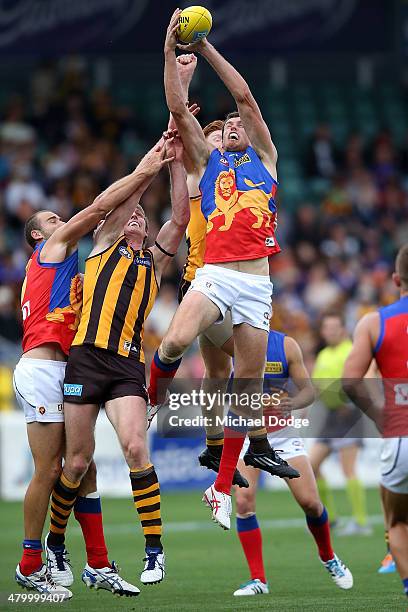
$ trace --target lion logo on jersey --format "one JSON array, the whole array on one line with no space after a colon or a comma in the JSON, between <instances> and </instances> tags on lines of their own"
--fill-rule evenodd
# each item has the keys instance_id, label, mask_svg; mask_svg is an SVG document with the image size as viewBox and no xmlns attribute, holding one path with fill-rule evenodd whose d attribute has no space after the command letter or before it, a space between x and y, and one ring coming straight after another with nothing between
<instances>
[{"instance_id":1,"label":"lion logo on jersey","mask_svg":"<svg viewBox=\"0 0 408 612\"><path fill-rule=\"evenodd\" d=\"M68 306L60 308L61 307L56 308L51 312L46 315L47 322L48 321L63 323L65 322L65 315L69 314L74 315L74 319L68 326L69 330L75 331L77 330L81 316L82 306L83 282L80 274L77 274L71 281L69 298L70 302Z\"/></svg>"},{"instance_id":2,"label":"lion logo on jersey","mask_svg":"<svg viewBox=\"0 0 408 612\"><path fill-rule=\"evenodd\" d=\"M244 179L245 184L252 189L245 191L238 191L236 184L234 171L231 168L229 171L222 171L218 176L215 182L215 200L216 208L209 216L207 222L207 233L213 230L213 219L222 215L224 216L224 224L217 229L220 231L228 231L230 228L237 213L245 209L249 209L254 216L255 220L251 227L255 229L260 229L265 219L265 227L269 227L273 218L273 214L269 208L269 201L272 196L272 192L268 194L257 188L265 183L254 184L250 179Z\"/></svg>"}]
</instances>

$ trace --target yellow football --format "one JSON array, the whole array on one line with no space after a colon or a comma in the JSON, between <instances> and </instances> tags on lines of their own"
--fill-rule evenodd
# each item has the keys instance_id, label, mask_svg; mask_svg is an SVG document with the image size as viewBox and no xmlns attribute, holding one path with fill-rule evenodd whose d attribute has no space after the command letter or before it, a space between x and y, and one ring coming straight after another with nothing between
<instances>
[{"instance_id":1,"label":"yellow football","mask_svg":"<svg viewBox=\"0 0 408 612\"><path fill-rule=\"evenodd\" d=\"M212 26L212 17L210 12L205 7L199 6L191 6L184 9L181 13L179 19L179 27L177 34L179 41L185 44L194 43L206 37L210 31Z\"/></svg>"}]
</instances>

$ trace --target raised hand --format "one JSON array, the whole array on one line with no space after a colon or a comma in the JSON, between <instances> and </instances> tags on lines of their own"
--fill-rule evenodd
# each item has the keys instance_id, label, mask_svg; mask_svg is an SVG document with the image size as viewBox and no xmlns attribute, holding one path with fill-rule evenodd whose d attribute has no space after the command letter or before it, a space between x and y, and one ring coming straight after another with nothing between
<instances>
[{"instance_id":1,"label":"raised hand","mask_svg":"<svg viewBox=\"0 0 408 612\"><path fill-rule=\"evenodd\" d=\"M143 158L139 165L139 169L141 167L146 168L147 173L150 175L154 175L158 173L162 167L174 160L174 155L168 155L166 148L166 140L163 136Z\"/></svg>"},{"instance_id":2,"label":"raised hand","mask_svg":"<svg viewBox=\"0 0 408 612\"><path fill-rule=\"evenodd\" d=\"M164 46L165 51L175 50L177 46L178 42L177 35L177 31L179 27L179 16L182 11L178 7L174 12L172 16L167 30L166 35Z\"/></svg>"},{"instance_id":3,"label":"raised hand","mask_svg":"<svg viewBox=\"0 0 408 612\"><path fill-rule=\"evenodd\" d=\"M166 145L166 156L173 161L178 162L183 162L183 157L184 149L182 141L178 134L177 130L168 129L163 135Z\"/></svg>"},{"instance_id":4,"label":"raised hand","mask_svg":"<svg viewBox=\"0 0 408 612\"><path fill-rule=\"evenodd\" d=\"M182 54L177 57L177 64L178 71L180 78L181 83L184 91L187 92L195 70L197 65L197 57L193 54Z\"/></svg>"}]
</instances>

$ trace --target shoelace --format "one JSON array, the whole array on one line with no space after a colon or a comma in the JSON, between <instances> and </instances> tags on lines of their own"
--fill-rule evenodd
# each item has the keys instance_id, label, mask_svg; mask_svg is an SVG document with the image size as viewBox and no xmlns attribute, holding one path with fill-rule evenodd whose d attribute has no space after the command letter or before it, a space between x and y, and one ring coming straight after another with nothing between
<instances>
[{"instance_id":1,"label":"shoelace","mask_svg":"<svg viewBox=\"0 0 408 612\"><path fill-rule=\"evenodd\" d=\"M154 570L157 561L157 557L159 553L151 552L153 553L147 553L147 555L143 560L143 561L147 561L148 563L147 567L144 569L149 570Z\"/></svg>"},{"instance_id":2,"label":"shoelace","mask_svg":"<svg viewBox=\"0 0 408 612\"><path fill-rule=\"evenodd\" d=\"M282 465L288 465L287 461L283 460L277 453L281 452L285 452L281 449L271 449L272 455L273 453L274 460L278 463Z\"/></svg>"},{"instance_id":3,"label":"shoelace","mask_svg":"<svg viewBox=\"0 0 408 612\"><path fill-rule=\"evenodd\" d=\"M65 549L63 550L54 550L53 552L56 558L57 568L60 571L66 571L65 564L71 566L70 560L67 555L68 555L67 550Z\"/></svg>"},{"instance_id":4,"label":"shoelace","mask_svg":"<svg viewBox=\"0 0 408 612\"><path fill-rule=\"evenodd\" d=\"M336 559L332 559L328 564L328 568L331 573L339 577L343 577L345 574L340 562Z\"/></svg>"}]
</instances>

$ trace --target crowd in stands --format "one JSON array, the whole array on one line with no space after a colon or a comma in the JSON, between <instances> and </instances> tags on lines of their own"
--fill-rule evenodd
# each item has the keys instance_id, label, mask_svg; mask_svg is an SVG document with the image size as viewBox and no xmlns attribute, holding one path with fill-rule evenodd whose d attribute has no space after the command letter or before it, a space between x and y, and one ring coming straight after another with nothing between
<instances>
[{"instance_id":1,"label":"crowd in stands","mask_svg":"<svg viewBox=\"0 0 408 612\"><path fill-rule=\"evenodd\" d=\"M319 125L311 137L308 149L300 153L305 176L312 181L318 178L323 186L319 196L309 198L289 212L283 200L278 202L278 238L283 252L272 259L270 266L275 289L273 325L298 338L310 367L320 342L317 330L321 313L333 306L344 311L350 333L363 313L396 299L396 293L390 278L395 253L399 246L408 241L408 147L396 147L389 132L383 130L367 143L358 132L350 134L344 146L339 148L332 139L329 125ZM23 222L38 209L50 209L66 219L91 202L99 192L134 167L141 156L153 142L155 130L160 132L165 126L146 128L143 117L115 102L111 91L90 87L84 70L76 63L67 62L63 68L44 65L32 74L29 92L10 95L1 109L0 124L0 362L12 367L19 355L21 334L20 289L30 251L23 238ZM177 286L185 255L184 247L172 263L163 280L161 292L147 325L146 342L148 349L153 350L166 330L176 306ZM152 241L170 212L168 176L163 171L142 200L148 216ZM202 365L196 349L192 349L181 372L200 376ZM90 238L81 243L80 253L83 261L90 249Z\"/></svg>"}]
</instances>

